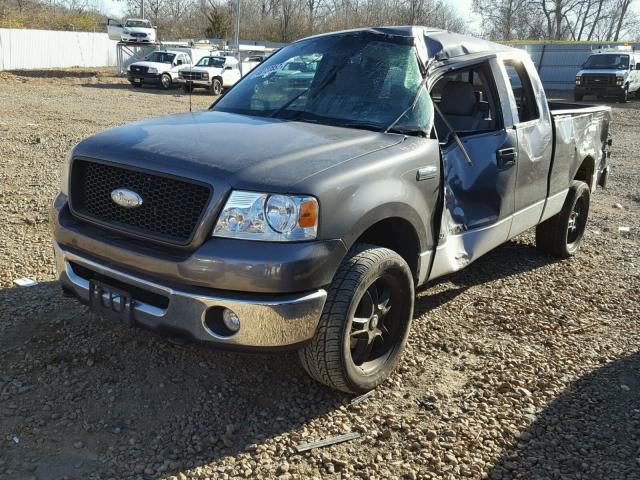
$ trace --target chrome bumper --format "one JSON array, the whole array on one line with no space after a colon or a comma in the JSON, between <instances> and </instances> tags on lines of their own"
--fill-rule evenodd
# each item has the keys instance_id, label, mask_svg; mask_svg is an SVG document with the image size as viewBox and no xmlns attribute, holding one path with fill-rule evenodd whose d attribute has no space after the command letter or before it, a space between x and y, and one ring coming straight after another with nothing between
<instances>
[{"instance_id":1,"label":"chrome bumper","mask_svg":"<svg viewBox=\"0 0 640 480\"><path fill-rule=\"evenodd\" d=\"M314 335L328 293L322 289L301 294L249 294L222 292L200 288L180 290L109 267L67 250L54 241L56 266L61 283L84 303L90 303L90 281L74 270L73 263L102 276L165 298L169 301L164 308L148 304L133 297L132 322L156 330L170 330L182 332L198 340L229 346L265 348L285 347L302 343L308 340ZM205 314L211 307L224 307L233 310L240 319L240 330L231 336L218 336L205 325Z\"/></svg>"},{"instance_id":2,"label":"chrome bumper","mask_svg":"<svg viewBox=\"0 0 640 480\"><path fill-rule=\"evenodd\" d=\"M189 80L182 78L178 77L176 81L177 83L184 84L190 83L195 87L210 87L211 85L210 81L204 80Z\"/></svg>"}]
</instances>

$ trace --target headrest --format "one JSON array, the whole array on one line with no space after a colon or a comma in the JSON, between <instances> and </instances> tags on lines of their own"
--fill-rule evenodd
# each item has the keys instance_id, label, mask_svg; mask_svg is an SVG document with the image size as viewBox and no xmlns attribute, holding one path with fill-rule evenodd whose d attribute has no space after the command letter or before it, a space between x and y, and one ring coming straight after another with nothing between
<instances>
[{"instance_id":1,"label":"headrest","mask_svg":"<svg viewBox=\"0 0 640 480\"><path fill-rule=\"evenodd\" d=\"M440 108L443 113L453 115L468 116L472 115L477 101L473 86L471 83L463 81L448 81L443 88L440 104Z\"/></svg>"}]
</instances>

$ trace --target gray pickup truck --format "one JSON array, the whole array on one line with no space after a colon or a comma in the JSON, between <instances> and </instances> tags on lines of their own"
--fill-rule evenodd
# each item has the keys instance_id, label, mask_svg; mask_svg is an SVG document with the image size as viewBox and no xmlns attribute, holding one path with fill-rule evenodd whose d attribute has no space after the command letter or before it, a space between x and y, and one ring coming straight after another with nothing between
<instances>
[{"instance_id":1,"label":"gray pickup truck","mask_svg":"<svg viewBox=\"0 0 640 480\"><path fill-rule=\"evenodd\" d=\"M395 369L408 336L413 314L415 289L438 277L460 270L493 248L534 226L539 249L562 258L577 252L585 230L591 194L607 181L610 108L548 103L533 64L523 51L422 26L352 30L311 37L287 46L263 62L203 112L178 114L134 123L100 133L79 143L70 153L51 216L56 262L63 291L79 298L97 314L156 330L181 333L204 342L243 349L297 349L302 365L312 377L336 389L356 393L374 388Z\"/></svg>"}]
</instances>

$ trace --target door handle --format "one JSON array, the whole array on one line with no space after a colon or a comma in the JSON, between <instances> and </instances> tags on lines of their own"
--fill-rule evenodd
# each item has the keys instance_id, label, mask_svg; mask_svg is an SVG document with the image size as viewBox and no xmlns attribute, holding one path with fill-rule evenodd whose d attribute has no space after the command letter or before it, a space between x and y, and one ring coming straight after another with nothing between
<instances>
[{"instance_id":1,"label":"door handle","mask_svg":"<svg viewBox=\"0 0 640 480\"><path fill-rule=\"evenodd\" d=\"M512 147L501 149L496 152L497 165L499 169L504 169L509 168L516 164L518 154L516 148Z\"/></svg>"}]
</instances>

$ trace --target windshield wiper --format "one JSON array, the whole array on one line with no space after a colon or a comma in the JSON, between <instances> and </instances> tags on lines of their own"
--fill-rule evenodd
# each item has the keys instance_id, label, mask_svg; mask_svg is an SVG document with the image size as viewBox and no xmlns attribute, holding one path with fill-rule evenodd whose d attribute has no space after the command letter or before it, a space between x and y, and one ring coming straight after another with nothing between
<instances>
[{"instance_id":1,"label":"windshield wiper","mask_svg":"<svg viewBox=\"0 0 640 480\"><path fill-rule=\"evenodd\" d=\"M378 132L382 132L382 127L378 124L362 122L343 122L339 123L330 124L338 127L351 128L369 130Z\"/></svg>"},{"instance_id":2,"label":"windshield wiper","mask_svg":"<svg viewBox=\"0 0 640 480\"><path fill-rule=\"evenodd\" d=\"M424 129L418 128L398 127L394 127L385 130L385 132L402 134L412 136L418 136L427 137L427 133Z\"/></svg>"}]
</instances>

